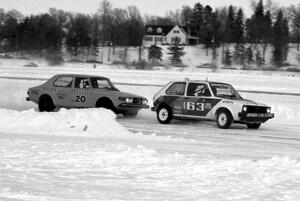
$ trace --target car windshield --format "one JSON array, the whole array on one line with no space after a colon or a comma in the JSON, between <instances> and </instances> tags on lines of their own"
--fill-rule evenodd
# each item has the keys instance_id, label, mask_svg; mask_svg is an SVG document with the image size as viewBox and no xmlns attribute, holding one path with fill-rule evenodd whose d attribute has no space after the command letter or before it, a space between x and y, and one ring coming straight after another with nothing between
<instances>
[{"instance_id":1,"label":"car windshield","mask_svg":"<svg viewBox=\"0 0 300 201\"><path fill-rule=\"evenodd\" d=\"M214 96L224 98L224 97L227 98L238 99L242 99L242 98L239 94L231 85L222 83L210 83L211 88L214 94Z\"/></svg>"},{"instance_id":2,"label":"car windshield","mask_svg":"<svg viewBox=\"0 0 300 201\"><path fill-rule=\"evenodd\" d=\"M96 77L91 77L90 80L93 88L98 89L105 89L114 90L118 90L111 82L110 80L106 78Z\"/></svg>"}]
</instances>

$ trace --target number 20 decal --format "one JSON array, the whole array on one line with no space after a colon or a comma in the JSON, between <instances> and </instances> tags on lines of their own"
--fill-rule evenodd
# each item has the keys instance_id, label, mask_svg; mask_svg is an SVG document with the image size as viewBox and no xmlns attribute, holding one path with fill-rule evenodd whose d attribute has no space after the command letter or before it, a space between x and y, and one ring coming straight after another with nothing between
<instances>
[{"instance_id":1,"label":"number 20 decal","mask_svg":"<svg viewBox=\"0 0 300 201\"><path fill-rule=\"evenodd\" d=\"M204 111L204 103L192 102L183 102L183 107L185 110L198 111Z\"/></svg>"},{"instance_id":2,"label":"number 20 decal","mask_svg":"<svg viewBox=\"0 0 300 201\"><path fill-rule=\"evenodd\" d=\"M86 97L84 96L76 96L75 101L76 102L82 102L82 103L86 101Z\"/></svg>"}]
</instances>

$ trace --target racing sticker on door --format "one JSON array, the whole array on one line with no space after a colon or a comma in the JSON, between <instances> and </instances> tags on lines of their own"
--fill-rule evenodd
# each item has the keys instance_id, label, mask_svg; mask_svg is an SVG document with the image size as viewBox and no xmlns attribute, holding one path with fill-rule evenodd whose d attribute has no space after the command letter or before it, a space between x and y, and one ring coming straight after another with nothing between
<instances>
[{"instance_id":1,"label":"racing sticker on door","mask_svg":"<svg viewBox=\"0 0 300 201\"><path fill-rule=\"evenodd\" d=\"M86 96L75 96L75 102L79 103L83 103L86 102Z\"/></svg>"},{"instance_id":2,"label":"racing sticker on door","mask_svg":"<svg viewBox=\"0 0 300 201\"><path fill-rule=\"evenodd\" d=\"M221 99L203 98L199 99L193 98L189 98L191 99L185 99L182 104L185 112L184 113L185 115L200 116L206 116L211 110L215 105L221 101Z\"/></svg>"},{"instance_id":3,"label":"racing sticker on door","mask_svg":"<svg viewBox=\"0 0 300 201\"><path fill-rule=\"evenodd\" d=\"M87 89L75 89L73 90L72 91L72 100L71 98L72 104L73 106L86 107L90 104L90 100L89 100L91 97L91 90Z\"/></svg>"}]
</instances>

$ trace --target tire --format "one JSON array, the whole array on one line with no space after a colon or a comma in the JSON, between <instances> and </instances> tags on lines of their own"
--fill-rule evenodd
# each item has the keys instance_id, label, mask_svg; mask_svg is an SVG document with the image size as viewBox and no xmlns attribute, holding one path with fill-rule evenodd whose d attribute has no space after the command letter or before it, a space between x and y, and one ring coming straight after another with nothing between
<instances>
[{"instance_id":1,"label":"tire","mask_svg":"<svg viewBox=\"0 0 300 201\"><path fill-rule=\"evenodd\" d=\"M261 124L262 123L248 123L247 126L249 129L256 129L260 128Z\"/></svg>"},{"instance_id":2,"label":"tire","mask_svg":"<svg viewBox=\"0 0 300 201\"><path fill-rule=\"evenodd\" d=\"M97 101L96 108L103 108L113 111L115 114L116 112L116 110L112 102L110 101L112 100L106 99L102 99L101 101L101 99Z\"/></svg>"},{"instance_id":3,"label":"tire","mask_svg":"<svg viewBox=\"0 0 300 201\"><path fill-rule=\"evenodd\" d=\"M172 112L170 108L166 106L161 106L163 107L159 107L156 112L157 112L157 118L159 122L163 124L167 124L170 123L171 119L172 121Z\"/></svg>"},{"instance_id":4,"label":"tire","mask_svg":"<svg viewBox=\"0 0 300 201\"><path fill-rule=\"evenodd\" d=\"M229 129L233 121L233 120L232 116L230 112L226 110L222 110L217 113L217 115L216 122L218 127L222 129Z\"/></svg>"},{"instance_id":5,"label":"tire","mask_svg":"<svg viewBox=\"0 0 300 201\"><path fill-rule=\"evenodd\" d=\"M40 112L53 112L55 108L55 106L52 99L50 97L46 96L42 96L40 99L39 104L38 102L38 107Z\"/></svg>"}]
</instances>

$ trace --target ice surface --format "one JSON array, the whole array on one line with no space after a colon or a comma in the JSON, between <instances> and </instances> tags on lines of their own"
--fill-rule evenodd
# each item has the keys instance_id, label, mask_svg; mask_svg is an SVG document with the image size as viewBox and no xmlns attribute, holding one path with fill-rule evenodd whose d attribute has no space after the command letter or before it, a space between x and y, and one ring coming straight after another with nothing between
<instances>
[{"instance_id":1,"label":"ice surface","mask_svg":"<svg viewBox=\"0 0 300 201\"><path fill-rule=\"evenodd\" d=\"M258 200L265 201L295 201L300 199L300 162L289 158L274 158L263 160L232 159L227 160L190 154L180 154L172 152L163 152L147 148L141 145L133 146L105 143L100 140L74 139L44 138L40 139L32 138L26 140L16 138L0 139L0 200L17 200L36 201L45 200L49 201L74 200L157 200L182 201L199 200L224 201L241 200L254 201Z\"/></svg>"},{"instance_id":2,"label":"ice surface","mask_svg":"<svg viewBox=\"0 0 300 201\"><path fill-rule=\"evenodd\" d=\"M276 118L270 121L258 131L249 130L238 127L225 131L217 129L214 122L176 122L172 125L159 125L155 118L155 114L148 110L142 110L136 119L127 119L120 117L116 120L116 115L106 109L64 110L52 113L39 113L35 104L25 101L27 88L43 83L38 81L0 79L0 200L48 201L109 200L149 200L189 201L193 200L206 201L283 201L300 201L300 170L299 155L300 99L296 96L288 96L242 93L242 97L271 105ZM232 83L237 89L256 90L300 93L300 80L298 75L280 74L266 75L262 72L237 72L224 71L216 73L190 70L182 72L173 69L158 72L125 70L113 71L118 66L103 66L103 69L93 69L89 66L71 68L71 66L49 68L44 67L31 69L18 67L13 61L10 66L0 65L0 76L48 78L57 73L82 73L109 76L114 82L155 84L164 84L171 80L183 79L187 77L202 79L208 75L209 79ZM124 91L140 94L148 98L151 105L153 96L160 88L153 86L136 86L120 85L116 87Z\"/></svg>"}]
</instances>

